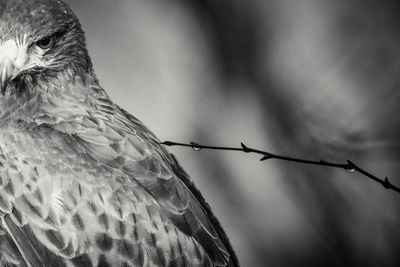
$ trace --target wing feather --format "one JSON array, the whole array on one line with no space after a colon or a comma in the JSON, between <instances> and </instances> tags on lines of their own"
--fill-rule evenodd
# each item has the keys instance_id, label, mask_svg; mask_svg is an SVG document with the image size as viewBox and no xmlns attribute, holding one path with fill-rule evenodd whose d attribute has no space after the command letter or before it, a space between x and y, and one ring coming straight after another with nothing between
<instances>
[{"instance_id":1,"label":"wing feather","mask_svg":"<svg viewBox=\"0 0 400 267\"><path fill-rule=\"evenodd\" d=\"M52 257L51 255L40 242L38 242L35 236L28 225L21 227L15 224L8 214L3 218L2 223L12 238L22 255L26 263L30 266L44 266L54 266L56 267L61 266L65 266L62 261L57 260L52 262Z\"/></svg>"},{"instance_id":2,"label":"wing feather","mask_svg":"<svg viewBox=\"0 0 400 267\"><path fill-rule=\"evenodd\" d=\"M95 266L106 263L112 266L122 266L126 263L141 265L161 264L172 266L238 266L226 236L206 203L177 162L142 123L106 99L98 106L93 98L89 106L79 108L77 114L70 111L54 118L44 112L34 127L25 125L20 132L6 131L0 132L0 139L14 146L5 157L0 149L0 211L4 213L2 224L29 266L63 266L67 263L77 266ZM48 103L54 106L54 101Z\"/></svg>"},{"instance_id":3,"label":"wing feather","mask_svg":"<svg viewBox=\"0 0 400 267\"><path fill-rule=\"evenodd\" d=\"M220 237L215 228L213 223L210 219L208 214L210 210L206 210L197 198L180 177L187 174L180 174L181 169L176 166L177 162L159 143L158 139L138 120L110 102L107 106L107 112L103 111L106 105L102 100L102 104L96 107L97 112L92 113L97 119L91 121L96 122L97 126L91 124L90 136L80 132L76 133L79 142L86 147L90 155L107 165L125 172L136 182L145 188L155 199L171 222L181 231L188 236L194 237L207 252L217 266L224 266L229 264L230 252L231 248L223 244L228 242L226 236ZM109 138L107 133L112 133ZM103 141L93 141L98 139ZM84 128L85 124L80 126Z\"/></svg>"}]
</instances>

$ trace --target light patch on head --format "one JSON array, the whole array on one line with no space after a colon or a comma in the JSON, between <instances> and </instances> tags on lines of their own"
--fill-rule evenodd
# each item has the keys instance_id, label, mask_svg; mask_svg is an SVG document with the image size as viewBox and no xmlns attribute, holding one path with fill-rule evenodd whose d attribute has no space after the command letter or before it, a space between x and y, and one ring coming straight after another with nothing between
<instances>
[{"instance_id":1,"label":"light patch on head","mask_svg":"<svg viewBox=\"0 0 400 267\"><path fill-rule=\"evenodd\" d=\"M26 36L25 38L15 40L11 39L5 41L0 43L0 65L3 63L10 61L9 63L12 63L16 70L21 70L24 66L26 64L27 58L27 46L24 40L26 40Z\"/></svg>"},{"instance_id":2,"label":"light patch on head","mask_svg":"<svg viewBox=\"0 0 400 267\"><path fill-rule=\"evenodd\" d=\"M5 59L6 57L11 60L13 61L17 58L18 52L18 47L15 41L13 40L7 40L1 45L1 49L2 53L0 55L0 61L6 60Z\"/></svg>"},{"instance_id":3,"label":"light patch on head","mask_svg":"<svg viewBox=\"0 0 400 267\"><path fill-rule=\"evenodd\" d=\"M7 75L7 79L12 79L18 75L21 72L37 67L43 67L50 63L43 60L43 56L47 51L39 48L39 47L30 45L27 35L24 35L19 38L13 39L9 39L2 42L0 40L0 71L4 74L3 76ZM6 77L2 77L4 80Z\"/></svg>"}]
</instances>

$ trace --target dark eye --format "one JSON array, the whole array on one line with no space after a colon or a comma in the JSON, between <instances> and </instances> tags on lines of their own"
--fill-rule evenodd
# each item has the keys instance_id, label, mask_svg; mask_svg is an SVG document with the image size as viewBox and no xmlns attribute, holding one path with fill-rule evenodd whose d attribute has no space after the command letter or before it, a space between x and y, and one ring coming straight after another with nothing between
<instances>
[{"instance_id":1,"label":"dark eye","mask_svg":"<svg viewBox=\"0 0 400 267\"><path fill-rule=\"evenodd\" d=\"M40 48L44 50L48 49L54 46L55 40L54 36L48 36L36 42L36 45Z\"/></svg>"}]
</instances>

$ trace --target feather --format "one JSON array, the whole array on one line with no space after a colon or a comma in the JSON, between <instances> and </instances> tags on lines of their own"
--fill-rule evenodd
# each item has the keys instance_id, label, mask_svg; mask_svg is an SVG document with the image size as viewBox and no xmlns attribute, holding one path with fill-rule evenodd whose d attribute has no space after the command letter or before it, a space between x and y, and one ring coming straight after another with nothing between
<instances>
[{"instance_id":1,"label":"feather","mask_svg":"<svg viewBox=\"0 0 400 267\"><path fill-rule=\"evenodd\" d=\"M23 266L228 266L239 266L225 233L203 198L175 159L159 142L156 136L139 120L114 104L99 85L86 49L84 34L76 17L67 5L59 0L19 0L7 1L0 12L0 22L8 26L5 36L29 32L23 40L18 41L20 45L25 45L27 65L34 68L26 68L24 75L8 82L0 107L0 212L2 234L8 237L4 242L12 242L2 260ZM44 53L34 44L49 36L56 38L56 45Z\"/></svg>"}]
</instances>

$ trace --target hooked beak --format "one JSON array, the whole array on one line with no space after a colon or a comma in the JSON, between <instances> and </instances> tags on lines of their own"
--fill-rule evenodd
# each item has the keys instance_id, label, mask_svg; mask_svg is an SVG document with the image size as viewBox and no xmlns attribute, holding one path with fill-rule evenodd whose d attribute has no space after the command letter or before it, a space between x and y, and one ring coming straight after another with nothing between
<instances>
[{"instance_id":1,"label":"hooked beak","mask_svg":"<svg viewBox=\"0 0 400 267\"><path fill-rule=\"evenodd\" d=\"M5 93L7 84L13 75L15 67L12 61L8 59L7 60L0 62L1 75L0 78L0 91L3 96Z\"/></svg>"},{"instance_id":2,"label":"hooked beak","mask_svg":"<svg viewBox=\"0 0 400 267\"><path fill-rule=\"evenodd\" d=\"M21 61L21 55L24 62L25 56L21 50L15 41L10 39L0 44L0 91L3 96L6 91L7 83L14 78L19 72L21 66L18 66Z\"/></svg>"}]
</instances>

